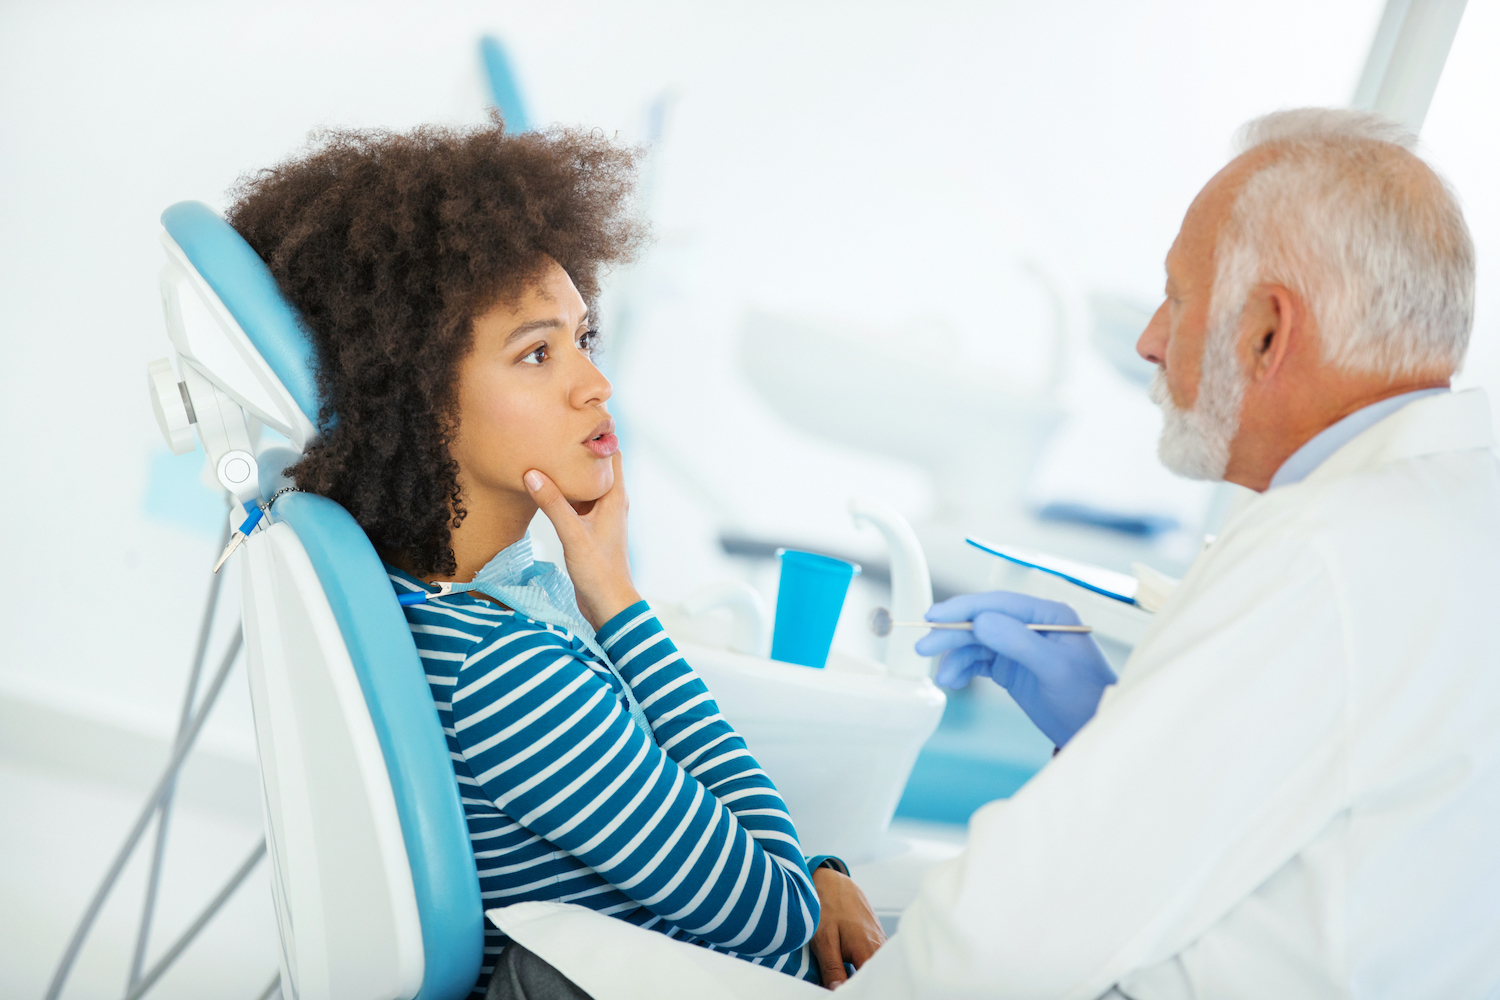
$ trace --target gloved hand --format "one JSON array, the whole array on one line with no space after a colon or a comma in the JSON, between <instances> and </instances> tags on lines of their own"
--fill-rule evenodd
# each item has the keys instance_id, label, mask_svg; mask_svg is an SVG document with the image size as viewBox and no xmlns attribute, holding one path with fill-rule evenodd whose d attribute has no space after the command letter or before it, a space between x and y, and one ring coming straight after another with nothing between
<instances>
[{"instance_id":1,"label":"gloved hand","mask_svg":"<svg viewBox=\"0 0 1500 1000\"><path fill-rule=\"evenodd\" d=\"M1069 606L1012 592L997 591L989 593L959 596L933 605L926 614L927 620L937 622L973 621L974 631L934 630L917 642L916 651L923 656L942 654L935 680L944 687L961 688L976 676L988 676L1005 688L1036 725L1060 748L1093 716L1105 688L1116 682L1116 675L1091 635L1075 633L1038 633L1025 628L1026 624L1080 624L1078 616Z\"/></svg>"}]
</instances>

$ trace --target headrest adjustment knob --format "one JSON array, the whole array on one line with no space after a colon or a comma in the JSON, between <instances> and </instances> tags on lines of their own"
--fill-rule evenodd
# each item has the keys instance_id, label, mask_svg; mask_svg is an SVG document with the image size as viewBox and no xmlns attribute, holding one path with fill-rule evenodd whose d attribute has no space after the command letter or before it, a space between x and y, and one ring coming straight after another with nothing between
<instances>
[{"instance_id":1,"label":"headrest adjustment knob","mask_svg":"<svg viewBox=\"0 0 1500 1000\"><path fill-rule=\"evenodd\" d=\"M191 428L195 416L189 411L185 393L179 383L169 359L163 358L148 363L148 381L154 413L165 441L176 456L186 454L194 449L194 438Z\"/></svg>"},{"instance_id":2,"label":"headrest adjustment knob","mask_svg":"<svg viewBox=\"0 0 1500 1000\"><path fill-rule=\"evenodd\" d=\"M249 496L258 492L258 467L255 457L247 451L235 449L224 453L217 463L216 470L217 477L222 485L231 493L238 497L242 494Z\"/></svg>"}]
</instances>

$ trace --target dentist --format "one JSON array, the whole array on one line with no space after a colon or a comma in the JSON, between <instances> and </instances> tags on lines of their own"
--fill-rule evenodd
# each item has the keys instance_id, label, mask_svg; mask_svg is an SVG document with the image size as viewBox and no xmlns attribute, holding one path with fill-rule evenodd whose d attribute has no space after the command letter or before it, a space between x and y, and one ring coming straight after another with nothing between
<instances>
[{"instance_id":1,"label":"dentist","mask_svg":"<svg viewBox=\"0 0 1500 1000\"><path fill-rule=\"evenodd\" d=\"M1077 622L1070 608L1005 592L962 597L933 606L931 621L974 621L974 633L934 632L917 648L943 657L939 678L953 685L982 674L1006 686L1062 752L1014 798L976 811L964 855L932 871L893 939L840 991L849 998L1133 998L1485 997L1500 989L1500 481L1485 393L1448 389L1468 345L1474 301L1474 250L1455 195L1413 151L1414 137L1376 115L1307 109L1262 117L1242 130L1243 150L1194 199L1166 261L1166 298L1139 342L1140 354L1160 367L1151 394L1165 412L1160 458L1185 477L1236 482L1263 495L1224 526L1159 614L1117 680L1088 636L1032 634L1023 623Z\"/></svg>"}]
</instances>

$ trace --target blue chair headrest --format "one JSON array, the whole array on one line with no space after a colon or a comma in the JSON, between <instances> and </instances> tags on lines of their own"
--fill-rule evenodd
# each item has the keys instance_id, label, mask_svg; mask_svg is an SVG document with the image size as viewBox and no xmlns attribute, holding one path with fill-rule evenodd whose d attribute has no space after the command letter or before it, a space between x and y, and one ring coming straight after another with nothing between
<instances>
[{"instance_id":1,"label":"blue chair headrest","mask_svg":"<svg viewBox=\"0 0 1500 1000\"><path fill-rule=\"evenodd\" d=\"M297 311L284 298L265 263L235 229L203 202L183 201L168 207L161 216L162 225L241 327L248 338L312 425L317 427L318 403L313 345L301 325Z\"/></svg>"}]
</instances>

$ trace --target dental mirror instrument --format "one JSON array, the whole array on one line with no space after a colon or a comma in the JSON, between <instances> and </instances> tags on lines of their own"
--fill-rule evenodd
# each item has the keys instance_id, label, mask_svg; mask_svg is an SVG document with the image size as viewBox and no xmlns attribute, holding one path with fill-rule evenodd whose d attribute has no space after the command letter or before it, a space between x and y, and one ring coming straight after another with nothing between
<instances>
[{"instance_id":1,"label":"dental mirror instrument","mask_svg":"<svg viewBox=\"0 0 1500 1000\"><path fill-rule=\"evenodd\" d=\"M966 630L973 630L973 622L960 622L952 623L921 621L911 622L901 622L893 621L888 610L882 607L877 607L871 613L869 623L871 631L878 637L887 637L895 627ZM1027 623L1026 628L1038 632L1079 633L1088 633L1092 631L1092 626L1084 625L1063 625L1031 624Z\"/></svg>"}]
</instances>

